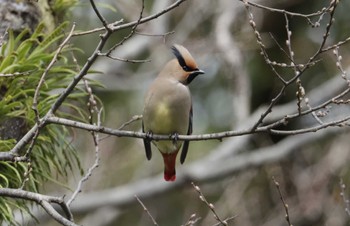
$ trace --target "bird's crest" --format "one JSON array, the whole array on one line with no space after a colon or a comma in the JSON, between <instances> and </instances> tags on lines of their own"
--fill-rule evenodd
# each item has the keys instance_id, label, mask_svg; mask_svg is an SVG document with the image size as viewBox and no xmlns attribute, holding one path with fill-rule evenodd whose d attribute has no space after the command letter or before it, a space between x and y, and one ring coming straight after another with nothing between
<instances>
[{"instance_id":1,"label":"bird's crest","mask_svg":"<svg viewBox=\"0 0 350 226\"><path fill-rule=\"evenodd\" d=\"M186 48L180 45L175 44L175 45L172 46L173 55L174 54L183 70L187 72L190 72L198 70L197 64L196 63L192 56Z\"/></svg>"}]
</instances>

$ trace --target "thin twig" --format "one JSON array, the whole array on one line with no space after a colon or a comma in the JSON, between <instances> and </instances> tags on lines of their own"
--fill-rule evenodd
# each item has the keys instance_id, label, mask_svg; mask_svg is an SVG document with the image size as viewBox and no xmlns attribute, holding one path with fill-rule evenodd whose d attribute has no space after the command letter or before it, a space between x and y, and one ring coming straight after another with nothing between
<instances>
[{"instance_id":1,"label":"thin twig","mask_svg":"<svg viewBox=\"0 0 350 226\"><path fill-rule=\"evenodd\" d=\"M349 87L350 87L350 79L349 79L346 71L343 66L341 60L342 62L342 57L339 52L339 46L335 48L334 47L333 53L336 57L336 65L338 69L341 73L341 78L346 82Z\"/></svg>"},{"instance_id":2,"label":"thin twig","mask_svg":"<svg viewBox=\"0 0 350 226\"><path fill-rule=\"evenodd\" d=\"M163 38L163 42L165 43L166 42L166 38L171 35L175 33L175 31L165 32L167 33L161 34L152 34L139 32L135 31L135 35L136 34L143 36L151 36L155 37L159 36Z\"/></svg>"},{"instance_id":3,"label":"thin twig","mask_svg":"<svg viewBox=\"0 0 350 226\"><path fill-rule=\"evenodd\" d=\"M134 115L131 119L121 125L118 129L121 130L125 128L125 127L138 120L142 119L143 116L141 115Z\"/></svg>"},{"instance_id":4,"label":"thin twig","mask_svg":"<svg viewBox=\"0 0 350 226\"><path fill-rule=\"evenodd\" d=\"M150 59L140 60L135 60L123 58L118 57L104 54L100 54L101 56L105 56L111 59L123 62L130 63L147 63L152 61Z\"/></svg>"},{"instance_id":5,"label":"thin twig","mask_svg":"<svg viewBox=\"0 0 350 226\"><path fill-rule=\"evenodd\" d=\"M29 181L30 174L32 171L32 169L31 158L30 158L32 150L33 150L37 137L38 139L39 133L39 129L41 127L38 127L38 128L35 132L35 134L31 141L29 146L26 152L22 157L22 161L25 162L27 162L27 170L24 174L24 176L20 189L24 189L25 184Z\"/></svg>"},{"instance_id":6,"label":"thin twig","mask_svg":"<svg viewBox=\"0 0 350 226\"><path fill-rule=\"evenodd\" d=\"M322 15L326 12L330 10L331 6L331 5L325 8L321 8L323 9L314 13L306 14L292 12L282 9L273 8L258 4L259 3L250 2L246 0L239 0L247 5L266 10L271 12L275 12L285 14L296 17L300 17L305 18L308 22L314 26L317 26L311 21L310 17L313 17Z\"/></svg>"},{"instance_id":7,"label":"thin twig","mask_svg":"<svg viewBox=\"0 0 350 226\"><path fill-rule=\"evenodd\" d=\"M280 198L283 204L285 212L286 213L285 218L289 226L294 226L291 223L290 219L289 210L288 204L286 203L284 198L283 197L282 192L281 192L279 183L276 181L274 177L272 177L272 179L278 191L279 195Z\"/></svg>"},{"instance_id":8,"label":"thin twig","mask_svg":"<svg viewBox=\"0 0 350 226\"><path fill-rule=\"evenodd\" d=\"M105 53L100 53L101 56L104 56L111 57L111 53L117 48L122 45L129 39L133 36L136 30L136 29L140 23L142 19L145 6L145 0L142 0L142 6L140 12L139 17L135 24L136 25L133 25L129 34L123 38L120 42L116 44Z\"/></svg>"},{"instance_id":9,"label":"thin twig","mask_svg":"<svg viewBox=\"0 0 350 226\"><path fill-rule=\"evenodd\" d=\"M262 124L264 119L271 113L273 108L282 97L286 88L292 84L299 79L304 72L310 67L314 65L315 59L321 52L323 48L327 38L329 35L330 28L333 23L333 18L335 9L338 2L333 0L326 9L321 10L317 15L321 15L326 12L329 12L331 16L326 28L326 32L318 50L314 54L308 61L303 68L294 67L295 76L290 79L286 81L280 76L270 63L271 62L268 58L265 46L262 42L261 36L258 30L257 30L253 15L250 9L250 6L254 6L256 7L274 11L274 9L267 7L262 7L254 3L249 2L245 0L240 0L245 4L248 14L249 18L249 22L254 31L257 41L258 45L260 46L261 52L264 58L268 65L270 65L273 71L280 79L283 83L283 85L278 93L271 101L269 105L265 111L251 129L253 132ZM299 98L306 93L301 85L301 81L299 81L298 97ZM284 10L276 10L276 12L283 13L288 21L287 15L294 15ZM299 115L302 115L301 108L302 107L298 107L299 111ZM287 26L287 33L290 37L290 32ZM290 39L286 43L290 45ZM290 57L295 54L289 54ZM290 48L290 53L293 53L291 49ZM293 59L290 60L295 64ZM293 16L299 16L298 14ZM313 15L307 15L310 16L315 16Z\"/></svg>"},{"instance_id":10,"label":"thin twig","mask_svg":"<svg viewBox=\"0 0 350 226\"><path fill-rule=\"evenodd\" d=\"M142 24L157 18L162 15L168 12L177 7L184 2L188 0L178 0L166 8L159 12L155 14L143 18L139 21L135 21L127 23L120 25L120 23L115 22L111 24L108 25L108 27L111 27L113 32L129 28L133 27L136 24ZM105 31L105 27L100 27L102 28L98 28L91 30L83 32L78 32L72 35L74 36L78 36L95 33L98 32Z\"/></svg>"},{"instance_id":11,"label":"thin twig","mask_svg":"<svg viewBox=\"0 0 350 226\"><path fill-rule=\"evenodd\" d=\"M192 226L196 224L201 218L202 217L197 217L195 213L194 214L193 213L184 225L185 226Z\"/></svg>"},{"instance_id":12,"label":"thin twig","mask_svg":"<svg viewBox=\"0 0 350 226\"><path fill-rule=\"evenodd\" d=\"M97 8L96 4L95 4L94 0L90 0L90 3L94 11L99 19L102 23L105 29L108 30L110 29L106 20L103 16L99 11Z\"/></svg>"},{"instance_id":13,"label":"thin twig","mask_svg":"<svg viewBox=\"0 0 350 226\"><path fill-rule=\"evenodd\" d=\"M228 224L226 220L221 220L221 219L218 215L215 210L215 208L213 204L208 202L203 194L200 189L199 186L195 185L194 182L191 182L192 185L199 195L200 200L205 203L214 215L214 218L218 221L219 225L221 224L227 226L225 225L229 225Z\"/></svg>"},{"instance_id":14,"label":"thin twig","mask_svg":"<svg viewBox=\"0 0 350 226\"><path fill-rule=\"evenodd\" d=\"M143 208L143 209L147 214L151 220L153 224L153 225L158 226L158 224L153 217L147 208L144 204L138 197L139 196L135 195L136 200L138 201Z\"/></svg>"},{"instance_id":15,"label":"thin twig","mask_svg":"<svg viewBox=\"0 0 350 226\"><path fill-rule=\"evenodd\" d=\"M99 32L103 32L107 29L104 27L99 27L101 28L96 28L86 31L79 31L74 33L73 36L73 37L78 36L82 36L92 34ZM123 23L124 21L124 19L120 19L120 20L114 22L108 25L107 27L115 27Z\"/></svg>"},{"instance_id":16,"label":"thin twig","mask_svg":"<svg viewBox=\"0 0 350 226\"><path fill-rule=\"evenodd\" d=\"M121 125L118 129L118 130L122 130L127 126L136 121L142 119L142 115L134 115L131 119ZM99 141L101 141L110 137L112 135L108 135L106 136L105 136L99 139Z\"/></svg>"},{"instance_id":17,"label":"thin twig","mask_svg":"<svg viewBox=\"0 0 350 226\"><path fill-rule=\"evenodd\" d=\"M349 42L350 41L350 37L346 38L345 40L341 41L340 41L337 43L333 45L326 47L324 47L321 51L321 53L325 52L330 50L341 46Z\"/></svg>"},{"instance_id":18,"label":"thin twig","mask_svg":"<svg viewBox=\"0 0 350 226\"><path fill-rule=\"evenodd\" d=\"M175 31L165 32L167 33L162 34L158 34L146 33L135 31L135 35L136 34L143 36L153 36L151 37L156 36L165 37L171 35L175 33Z\"/></svg>"},{"instance_id":19,"label":"thin twig","mask_svg":"<svg viewBox=\"0 0 350 226\"><path fill-rule=\"evenodd\" d=\"M67 206L70 206L71 204L82 190L82 187L85 182L90 178L93 172L99 165L100 160L99 151L99 137L98 133L92 132L92 135L95 147L95 160L93 165L89 168L87 173L80 179L77 187L71 197L67 202ZM101 122L101 116L102 108L97 114L97 126L100 126Z\"/></svg>"},{"instance_id":20,"label":"thin twig","mask_svg":"<svg viewBox=\"0 0 350 226\"><path fill-rule=\"evenodd\" d=\"M26 76L33 72L35 70L31 70L22 72L6 73L0 73L0 77L9 77L22 76Z\"/></svg>"},{"instance_id":21,"label":"thin twig","mask_svg":"<svg viewBox=\"0 0 350 226\"><path fill-rule=\"evenodd\" d=\"M345 207L345 211L350 218L350 200L347 198L346 193L346 186L341 178L339 183L341 191L340 193L341 198L342 197Z\"/></svg>"},{"instance_id":22,"label":"thin twig","mask_svg":"<svg viewBox=\"0 0 350 226\"><path fill-rule=\"evenodd\" d=\"M285 24L286 32L287 36L286 45L288 49L288 54L290 61L291 59L291 65L292 63L294 65L293 70L295 75L298 76L300 73L299 67L298 69L295 62L295 57L294 59L295 54L292 47L292 39L291 41L292 32L289 27L289 21L288 16L285 12L284 16L285 18ZM299 77L296 79L297 89L296 95L297 99L297 105L298 113L301 114L302 110L302 102L305 96L305 90L302 84L300 77Z\"/></svg>"},{"instance_id":23,"label":"thin twig","mask_svg":"<svg viewBox=\"0 0 350 226\"><path fill-rule=\"evenodd\" d=\"M255 131L263 122L263 121L267 116L267 115L271 113L272 109L277 103L282 96L284 92L288 85L286 81L283 78L276 70L270 62L271 62L268 57L268 56L265 45L263 43L260 33L257 29L256 24L254 21L254 16L249 6L248 2L244 0L249 19L249 23L251 26L253 30L256 37L257 43L259 46L262 54L265 60L272 70L278 77L283 84L279 92L271 101L268 107L265 111L260 117L256 123L252 126L251 131Z\"/></svg>"},{"instance_id":24,"label":"thin twig","mask_svg":"<svg viewBox=\"0 0 350 226\"><path fill-rule=\"evenodd\" d=\"M317 53L321 53L322 49L323 49L330 34L330 31L333 24L335 20L334 17L336 8L339 2L339 0L332 0L329 7L330 9L330 17L328 22L326 26L326 31L324 35L323 34L323 38L318 50L317 49Z\"/></svg>"}]
</instances>

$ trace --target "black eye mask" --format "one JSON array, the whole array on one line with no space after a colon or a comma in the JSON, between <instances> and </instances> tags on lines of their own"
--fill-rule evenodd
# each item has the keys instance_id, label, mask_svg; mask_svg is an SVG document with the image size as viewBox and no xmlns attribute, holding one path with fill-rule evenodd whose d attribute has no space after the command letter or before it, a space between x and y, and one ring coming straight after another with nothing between
<instances>
[{"instance_id":1,"label":"black eye mask","mask_svg":"<svg viewBox=\"0 0 350 226\"><path fill-rule=\"evenodd\" d=\"M190 68L189 66L187 66L185 61L182 55L179 51L175 46L171 46L173 47L171 48L180 65L183 69L184 71L189 72L194 71L199 69Z\"/></svg>"}]
</instances>

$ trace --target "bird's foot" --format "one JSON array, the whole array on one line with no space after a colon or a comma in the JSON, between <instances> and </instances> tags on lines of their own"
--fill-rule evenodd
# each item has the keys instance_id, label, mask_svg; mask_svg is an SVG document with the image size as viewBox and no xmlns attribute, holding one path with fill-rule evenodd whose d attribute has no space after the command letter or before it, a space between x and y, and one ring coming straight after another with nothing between
<instances>
[{"instance_id":1,"label":"bird's foot","mask_svg":"<svg viewBox=\"0 0 350 226\"><path fill-rule=\"evenodd\" d=\"M173 133L175 134L170 134L169 138L170 137L172 140L174 145L175 144L177 143L179 134L177 133Z\"/></svg>"},{"instance_id":2,"label":"bird's foot","mask_svg":"<svg viewBox=\"0 0 350 226\"><path fill-rule=\"evenodd\" d=\"M145 139L150 142L151 141L153 140L153 132L149 131L145 133L147 134L146 135Z\"/></svg>"}]
</instances>

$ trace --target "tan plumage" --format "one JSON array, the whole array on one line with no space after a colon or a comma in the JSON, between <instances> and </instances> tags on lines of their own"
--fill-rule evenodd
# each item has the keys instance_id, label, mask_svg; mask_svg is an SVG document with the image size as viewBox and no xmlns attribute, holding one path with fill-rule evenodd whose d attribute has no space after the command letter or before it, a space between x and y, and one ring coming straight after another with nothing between
<instances>
[{"instance_id":1,"label":"tan plumage","mask_svg":"<svg viewBox=\"0 0 350 226\"><path fill-rule=\"evenodd\" d=\"M177 135L192 134L192 105L190 92L187 86L197 75L205 73L199 70L195 61L187 49L180 45L174 45L172 49L176 58L168 62L158 76L151 85L145 97L145 104L143 114L143 131L147 133L151 136L151 134ZM154 141L152 141L163 156L165 168L164 169L164 177L166 181L175 181L175 162L178 151L183 146L180 160L182 164L185 160L189 144L189 141L168 141L170 140ZM152 155L151 150L150 139L144 139L144 144L147 158L150 159Z\"/></svg>"}]
</instances>

